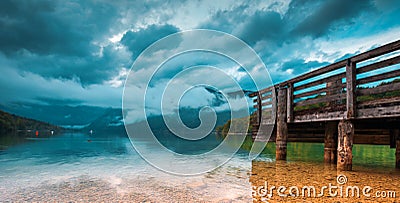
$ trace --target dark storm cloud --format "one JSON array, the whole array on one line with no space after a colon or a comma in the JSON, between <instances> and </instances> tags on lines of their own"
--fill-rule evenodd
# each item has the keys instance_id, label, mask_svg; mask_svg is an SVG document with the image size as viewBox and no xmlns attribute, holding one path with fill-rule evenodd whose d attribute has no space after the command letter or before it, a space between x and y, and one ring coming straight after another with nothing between
<instances>
[{"instance_id":1,"label":"dark storm cloud","mask_svg":"<svg viewBox=\"0 0 400 203\"><path fill-rule=\"evenodd\" d=\"M132 58L134 59L145 49L153 43L160 39L169 35L177 32L180 31L177 27L167 24L165 25L151 25L148 27L144 29L142 29L138 31L129 31L125 33L121 40L121 43L127 47L132 54Z\"/></svg>"},{"instance_id":2,"label":"dark storm cloud","mask_svg":"<svg viewBox=\"0 0 400 203\"><path fill-rule=\"evenodd\" d=\"M47 78L55 78L71 80L77 80L84 85L97 84L107 80L114 75L118 73L118 69L122 67L129 67L130 63L129 55L126 56L115 50L113 46L105 46L102 51L102 56L92 56L82 57L66 55L39 55L24 51L14 54L12 58L16 60L16 66L21 70L35 73Z\"/></svg>"},{"instance_id":3,"label":"dark storm cloud","mask_svg":"<svg viewBox=\"0 0 400 203\"><path fill-rule=\"evenodd\" d=\"M288 78L286 71L288 68L293 69L293 76L300 74L328 63L329 54L320 49L319 44L314 44L317 40L322 41L338 40L355 37L364 37L373 34L377 34L400 25L400 21L396 20L400 17L400 2L391 0L357 0L353 1L339 0L292 0L288 5L287 10L277 9L280 6L278 2L270 5L265 9L258 9L253 12L249 11L249 4L244 3L232 9L221 11L217 11L208 22L203 23L201 27L218 29L224 31L234 34L254 48L268 67L273 67L272 74L277 82ZM306 63L302 58L308 58L311 53L322 56L322 60L327 60L327 62L318 62L311 59L306 59L312 61ZM353 55L358 52L350 53L343 53L338 50L335 57L344 58Z\"/></svg>"},{"instance_id":4,"label":"dark storm cloud","mask_svg":"<svg viewBox=\"0 0 400 203\"><path fill-rule=\"evenodd\" d=\"M266 11L268 12L261 11L257 11L253 16L249 17L243 25L242 29L239 30L240 35L246 42L250 44L254 44L261 39L276 40L280 40L285 37L284 30L284 23L281 18L280 14L276 12Z\"/></svg>"},{"instance_id":5,"label":"dark storm cloud","mask_svg":"<svg viewBox=\"0 0 400 203\"><path fill-rule=\"evenodd\" d=\"M392 40L387 34L393 27L396 32L400 26L400 2L395 0L293 0L289 3L277 0L269 6L267 1L238 1L223 5L219 2L145 1L136 0L116 1L97 0L81 1L53 1L47 0L33 1L1 0L0 5L0 80L2 94L0 103L18 100L50 104L78 105L82 103L86 105L119 106L123 80L134 59L148 46L159 39L182 29L201 28L209 28L227 32L240 38L254 48L271 71L271 75L276 82L320 66L339 58L347 57L374 46L380 46L386 40ZM164 72L160 72L160 78L167 79L184 69L187 62L197 65L221 64L210 59L196 58L190 56L170 65ZM342 49L341 40L349 42L354 39L362 39L368 36L387 36L373 45L366 43L362 49L352 47L348 44ZM333 42L337 42L333 50L325 51ZM243 78L240 82L250 84L250 80ZM117 41L122 35L122 41Z\"/></svg>"},{"instance_id":6,"label":"dark storm cloud","mask_svg":"<svg viewBox=\"0 0 400 203\"><path fill-rule=\"evenodd\" d=\"M85 2L87 3L77 3L70 1L65 2L57 1L14 1L6 0L0 2L0 6L1 10L0 15L0 25L1 29L0 34L0 50L8 54L24 49L37 54L58 54L80 56L85 56L89 55L94 51L95 47L91 42L98 37L97 34L104 33L103 29L109 27L114 20L119 17L116 9L104 2L100 4Z\"/></svg>"},{"instance_id":7,"label":"dark storm cloud","mask_svg":"<svg viewBox=\"0 0 400 203\"><path fill-rule=\"evenodd\" d=\"M84 1L79 3L72 1L60 2L62 1L14 1L6 0L0 2L0 51L4 53L9 59L15 60L18 68L23 71L27 71L41 75L46 78L78 79L84 85L100 83L118 72L117 69L129 62L129 58L126 60L118 60L121 54L116 51L110 45L102 48L95 44L98 41L103 41L112 25L120 17L118 9L114 5L110 4L105 1L101 2Z\"/></svg>"},{"instance_id":8,"label":"dark storm cloud","mask_svg":"<svg viewBox=\"0 0 400 203\"><path fill-rule=\"evenodd\" d=\"M301 23L296 26L292 32L296 35L310 35L316 37L322 36L327 33L333 24L341 20L349 21L354 18L358 16L360 13L372 8L372 3L367 0L354 0L350 1L346 0L329 0L324 3L320 6L316 8L316 10L304 19ZM297 6L292 6L293 9L297 9ZM296 1L293 2L296 3Z\"/></svg>"}]
</instances>

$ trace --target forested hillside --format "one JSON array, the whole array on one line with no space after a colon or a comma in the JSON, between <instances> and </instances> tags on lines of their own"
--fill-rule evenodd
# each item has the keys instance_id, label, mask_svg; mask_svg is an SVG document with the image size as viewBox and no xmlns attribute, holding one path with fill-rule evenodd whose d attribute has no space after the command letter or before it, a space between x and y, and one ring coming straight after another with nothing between
<instances>
[{"instance_id":1,"label":"forested hillside","mask_svg":"<svg viewBox=\"0 0 400 203\"><path fill-rule=\"evenodd\" d=\"M22 117L1 111L0 112L0 133L6 133L15 131L20 130L61 130L61 128L57 126L51 125L51 124L35 120Z\"/></svg>"}]
</instances>

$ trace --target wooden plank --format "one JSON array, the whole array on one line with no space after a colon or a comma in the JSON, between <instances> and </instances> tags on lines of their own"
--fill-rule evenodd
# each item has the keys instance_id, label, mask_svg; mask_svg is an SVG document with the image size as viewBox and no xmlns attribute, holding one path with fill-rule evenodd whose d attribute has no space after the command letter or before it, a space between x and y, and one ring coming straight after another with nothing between
<instances>
[{"instance_id":1,"label":"wooden plank","mask_svg":"<svg viewBox=\"0 0 400 203\"><path fill-rule=\"evenodd\" d=\"M342 61L337 62L316 70L310 72L287 81L287 83L294 83L308 79L320 75L336 70L341 68L345 66L346 64L346 60L342 60ZM284 81L282 84L286 84Z\"/></svg>"},{"instance_id":2,"label":"wooden plank","mask_svg":"<svg viewBox=\"0 0 400 203\"><path fill-rule=\"evenodd\" d=\"M365 84L369 83L383 80L388 79L389 79L400 76L400 70L393 70L388 72L376 75L367 77L365 78L359 79L357 82L358 85Z\"/></svg>"},{"instance_id":3,"label":"wooden plank","mask_svg":"<svg viewBox=\"0 0 400 203\"><path fill-rule=\"evenodd\" d=\"M382 68L394 65L400 63L400 56L398 56L388 59L372 64L361 67L357 69L357 74L359 74Z\"/></svg>"},{"instance_id":4,"label":"wooden plank","mask_svg":"<svg viewBox=\"0 0 400 203\"><path fill-rule=\"evenodd\" d=\"M273 102L271 101L261 101L263 107L264 106L272 105Z\"/></svg>"},{"instance_id":5,"label":"wooden plank","mask_svg":"<svg viewBox=\"0 0 400 203\"><path fill-rule=\"evenodd\" d=\"M272 98L272 94L267 95L263 96L262 95L261 100L265 100L270 99Z\"/></svg>"},{"instance_id":6,"label":"wooden plank","mask_svg":"<svg viewBox=\"0 0 400 203\"><path fill-rule=\"evenodd\" d=\"M370 106L376 106L388 104L393 104L400 103L400 97L394 97L390 98L387 98L379 99L368 101L358 102L357 104L358 108L362 108Z\"/></svg>"},{"instance_id":7,"label":"wooden plank","mask_svg":"<svg viewBox=\"0 0 400 203\"><path fill-rule=\"evenodd\" d=\"M358 109L357 112L358 118L381 118L396 117L400 116L400 106L391 106L387 107L379 107L363 109Z\"/></svg>"},{"instance_id":8,"label":"wooden plank","mask_svg":"<svg viewBox=\"0 0 400 203\"><path fill-rule=\"evenodd\" d=\"M296 107L300 106L304 106L308 105L321 103L333 101L344 99L346 98L346 95L344 94L336 94L338 95L334 95L324 96L319 98L311 99L306 100L294 103L295 108Z\"/></svg>"},{"instance_id":9,"label":"wooden plank","mask_svg":"<svg viewBox=\"0 0 400 203\"><path fill-rule=\"evenodd\" d=\"M272 98L272 95L269 95L261 97L261 99L262 101L267 100ZM257 98L253 99L254 104L256 101L257 103Z\"/></svg>"},{"instance_id":10,"label":"wooden plank","mask_svg":"<svg viewBox=\"0 0 400 203\"><path fill-rule=\"evenodd\" d=\"M361 96L366 95L376 94L388 92L399 90L400 90L400 83L393 83L389 84L383 85L377 87L365 89L358 89L357 91L357 95Z\"/></svg>"},{"instance_id":11,"label":"wooden plank","mask_svg":"<svg viewBox=\"0 0 400 203\"><path fill-rule=\"evenodd\" d=\"M272 104L265 103L261 103L261 106L264 107ZM258 109L259 104L258 103L254 105L253 104L253 108ZM262 108L263 112L266 108ZM269 108L268 107L268 109L269 109Z\"/></svg>"},{"instance_id":12,"label":"wooden plank","mask_svg":"<svg viewBox=\"0 0 400 203\"><path fill-rule=\"evenodd\" d=\"M315 95L321 93L328 92L332 90L342 89L347 86L345 85L347 84L343 83L341 85L334 87L327 87L314 90L298 94L296 94L294 95L294 99L296 99L309 96Z\"/></svg>"},{"instance_id":13,"label":"wooden plank","mask_svg":"<svg viewBox=\"0 0 400 203\"><path fill-rule=\"evenodd\" d=\"M336 111L334 112L325 112L321 113L317 112L311 114L301 115L296 115L295 113L294 122L295 123L309 122L328 121L335 121L344 119L345 113L344 111Z\"/></svg>"},{"instance_id":14,"label":"wooden plank","mask_svg":"<svg viewBox=\"0 0 400 203\"><path fill-rule=\"evenodd\" d=\"M259 91L259 94L263 94L271 91L275 88L272 86L270 87L268 87Z\"/></svg>"},{"instance_id":15,"label":"wooden plank","mask_svg":"<svg viewBox=\"0 0 400 203\"><path fill-rule=\"evenodd\" d=\"M256 96L260 93L256 92L253 92L249 94L250 99L251 98Z\"/></svg>"},{"instance_id":16,"label":"wooden plank","mask_svg":"<svg viewBox=\"0 0 400 203\"><path fill-rule=\"evenodd\" d=\"M342 73L334 75L325 78L319 79L319 80L308 83L295 87L294 90L296 91L308 88L319 85L324 84L327 82L325 81L338 80L344 78L346 75L346 73Z\"/></svg>"},{"instance_id":17,"label":"wooden plank","mask_svg":"<svg viewBox=\"0 0 400 203\"><path fill-rule=\"evenodd\" d=\"M346 66L348 60L350 59L351 62L355 62L356 63L382 55L399 50L400 48L400 40L393 42L366 52L362 53L348 59L343 60L315 70L297 77L277 85L275 86L283 86L289 83L295 83L320 75L339 69L345 66ZM362 68L360 68L358 73L362 73L363 69L367 70L366 66ZM383 63L380 65L388 66ZM369 68L373 68L372 64Z\"/></svg>"},{"instance_id":18,"label":"wooden plank","mask_svg":"<svg viewBox=\"0 0 400 203\"><path fill-rule=\"evenodd\" d=\"M287 94L287 122L292 122L294 117L294 98L293 93L294 95L293 83L291 83L288 85Z\"/></svg>"},{"instance_id":19,"label":"wooden plank","mask_svg":"<svg viewBox=\"0 0 400 203\"><path fill-rule=\"evenodd\" d=\"M317 89L312 91L302 93L295 95L294 94L294 99L297 99L305 97L314 95L323 93L327 91L327 88L319 88L321 89Z\"/></svg>"},{"instance_id":20,"label":"wooden plank","mask_svg":"<svg viewBox=\"0 0 400 203\"><path fill-rule=\"evenodd\" d=\"M389 135L367 135L355 134L354 137L354 144L367 144L384 145L389 145L390 141L389 139Z\"/></svg>"},{"instance_id":21,"label":"wooden plank","mask_svg":"<svg viewBox=\"0 0 400 203\"><path fill-rule=\"evenodd\" d=\"M355 133L354 136L353 140L353 144L359 144L378 145L388 145L390 144L389 135L364 135ZM302 134L304 133L299 134L295 134L289 133L288 142L313 142L322 143L324 142L324 138L322 133L320 134Z\"/></svg>"},{"instance_id":22,"label":"wooden plank","mask_svg":"<svg viewBox=\"0 0 400 203\"><path fill-rule=\"evenodd\" d=\"M356 63L359 62L369 59L392 52L396 51L400 49L400 40L397 40L397 41L387 44L377 48L371 50L357 55L353 57L351 57L351 61Z\"/></svg>"},{"instance_id":23,"label":"wooden plank","mask_svg":"<svg viewBox=\"0 0 400 203\"><path fill-rule=\"evenodd\" d=\"M346 95L346 101L347 117L348 119L357 117L356 116L356 63L349 60L348 59L348 63L346 65L346 90L347 88Z\"/></svg>"}]
</instances>

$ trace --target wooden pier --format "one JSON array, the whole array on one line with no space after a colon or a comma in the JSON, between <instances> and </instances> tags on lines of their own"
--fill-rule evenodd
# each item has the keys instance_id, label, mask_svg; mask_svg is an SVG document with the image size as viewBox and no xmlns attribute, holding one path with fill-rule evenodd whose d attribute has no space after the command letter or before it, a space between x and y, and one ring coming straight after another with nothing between
<instances>
[{"instance_id":1,"label":"wooden pier","mask_svg":"<svg viewBox=\"0 0 400 203\"><path fill-rule=\"evenodd\" d=\"M258 141L267 141L268 131L274 131L268 141L276 141L276 160L286 160L287 142L320 142L325 143L324 152L324 159L326 163L336 163L338 170L352 170L352 144L371 144L388 145L392 148L396 148L396 167L400 168L400 71L400 40L391 43L337 62L251 94L256 110L257 118L253 123L253 140Z\"/></svg>"}]
</instances>

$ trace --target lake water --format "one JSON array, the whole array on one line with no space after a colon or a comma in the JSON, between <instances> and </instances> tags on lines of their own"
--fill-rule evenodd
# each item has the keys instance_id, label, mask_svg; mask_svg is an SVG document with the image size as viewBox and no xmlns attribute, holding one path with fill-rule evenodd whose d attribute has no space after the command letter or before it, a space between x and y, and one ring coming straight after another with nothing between
<instances>
[{"instance_id":1,"label":"lake water","mask_svg":"<svg viewBox=\"0 0 400 203\"><path fill-rule=\"evenodd\" d=\"M275 195L270 198L262 197L254 193L255 188L264 185L266 181L276 185L289 185L313 184L317 187L331 183L336 183L336 178L339 174L334 167L322 165L323 155L323 144L289 143L288 150L288 162L274 162L274 143L269 143L263 154L255 161L248 160L248 152L242 148L228 163L217 169L201 175L188 177L171 175L154 168L145 162L134 150L127 136L113 133L91 135L80 133L65 133L65 134L43 138L33 138L27 139L13 136L15 141L4 135L1 140L0 163L0 202L7 201L82 201L179 202L239 202L294 201L329 202L333 200L343 202L353 201L390 202L399 201L400 191L400 172L394 168L394 150L386 146L371 146L355 145L354 150L354 171L345 174L351 184L357 184L361 186L370 184L377 190L398 190L396 198L376 199L333 199L332 197L310 198L279 198ZM221 141L211 136L200 145L208 146L213 145ZM163 154L154 149L155 154L163 160ZM148 145L145 140L142 145ZM196 149L203 149L198 145Z\"/></svg>"}]
</instances>

